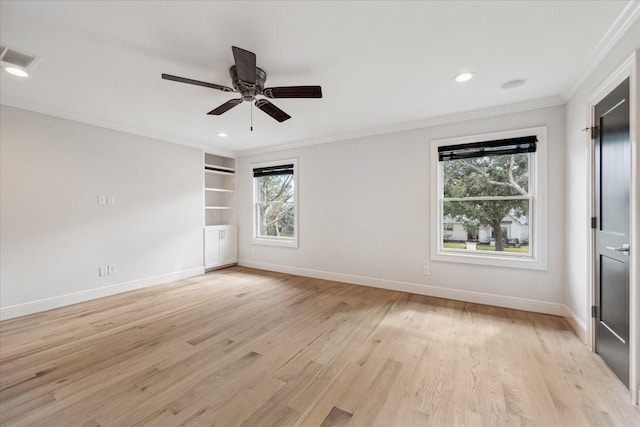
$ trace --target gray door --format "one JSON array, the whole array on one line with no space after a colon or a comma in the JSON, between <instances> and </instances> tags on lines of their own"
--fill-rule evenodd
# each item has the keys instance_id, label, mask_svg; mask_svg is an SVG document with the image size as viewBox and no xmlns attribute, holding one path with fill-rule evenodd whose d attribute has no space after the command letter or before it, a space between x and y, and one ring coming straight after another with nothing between
<instances>
[{"instance_id":1,"label":"gray door","mask_svg":"<svg viewBox=\"0 0 640 427\"><path fill-rule=\"evenodd\" d=\"M595 106L595 191L596 213L595 245L596 303L595 315L596 321L596 351L625 385L629 387L629 272L630 258L629 254L630 230L630 153L629 130L629 79L627 79Z\"/></svg>"}]
</instances>

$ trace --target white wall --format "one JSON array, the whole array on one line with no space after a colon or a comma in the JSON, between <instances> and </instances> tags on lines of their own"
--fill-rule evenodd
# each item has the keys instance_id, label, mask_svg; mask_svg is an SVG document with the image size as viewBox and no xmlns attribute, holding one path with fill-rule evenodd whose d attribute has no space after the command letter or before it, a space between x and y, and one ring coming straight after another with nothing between
<instances>
[{"instance_id":1,"label":"white wall","mask_svg":"<svg viewBox=\"0 0 640 427\"><path fill-rule=\"evenodd\" d=\"M239 210L239 258L242 265L455 298L559 314L563 314L564 238L564 108L559 106L451 124L281 151L240 157L237 166L237 191ZM429 219L430 167L429 140L530 127L548 125L549 181L549 206L555 207L549 211L549 266L547 271L496 268L430 261L430 226ZM299 249L256 246L251 245L252 214L252 190L251 163L291 158L299 158ZM423 276L424 265L430 267L431 276Z\"/></svg>"},{"instance_id":2,"label":"white wall","mask_svg":"<svg viewBox=\"0 0 640 427\"><path fill-rule=\"evenodd\" d=\"M3 106L0 111L0 189L0 315L4 318L11 317L201 273L203 269L202 151L195 149ZM117 274L98 278L98 267L115 263ZM114 195L115 205L98 206L97 195Z\"/></svg>"}]
</instances>

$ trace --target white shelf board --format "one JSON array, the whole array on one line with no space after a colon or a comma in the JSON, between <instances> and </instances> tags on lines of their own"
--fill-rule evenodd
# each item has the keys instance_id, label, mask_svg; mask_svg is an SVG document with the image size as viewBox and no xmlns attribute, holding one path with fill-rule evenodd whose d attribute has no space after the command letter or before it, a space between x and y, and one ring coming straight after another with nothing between
<instances>
[{"instance_id":1,"label":"white shelf board","mask_svg":"<svg viewBox=\"0 0 640 427\"><path fill-rule=\"evenodd\" d=\"M205 209L208 210L229 210L234 209L233 207L229 206L205 206Z\"/></svg>"},{"instance_id":2,"label":"white shelf board","mask_svg":"<svg viewBox=\"0 0 640 427\"><path fill-rule=\"evenodd\" d=\"M209 167L212 168L218 169L230 172L231 173L235 172L235 169L230 167L223 166L214 164L211 164L205 163L205 168Z\"/></svg>"},{"instance_id":3,"label":"white shelf board","mask_svg":"<svg viewBox=\"0 0 640 427\"><path fill-rule=\"evenodd\" d=\"M220 171L210 170L206 170L205 168L205 173L211 174L215 174L227 176L234 176L234 173L232 172Z\"/></svg>"},{"instance_id":4,"label":"white shelf board","mask_svg":"<svg viewBox=\"0 0 640 427\"><path fill-rule=\"evenodd\" d=\"M205 191L216 192L234 192L234 190L232 189L218 188L209 187L205 188Z\"/></svg>"},{"instance_id":5,"label":"white shelf board","mask_svg":"<svg viewBox=\"0 0 640 427\"><path fill-rule=\"evenodd\" d=\"M233 171L235 170L234 168L216 164L210 163L205 163L205 167L211 167L215 168L229 170L229 171Z\"/></svg>"}]
</instances>

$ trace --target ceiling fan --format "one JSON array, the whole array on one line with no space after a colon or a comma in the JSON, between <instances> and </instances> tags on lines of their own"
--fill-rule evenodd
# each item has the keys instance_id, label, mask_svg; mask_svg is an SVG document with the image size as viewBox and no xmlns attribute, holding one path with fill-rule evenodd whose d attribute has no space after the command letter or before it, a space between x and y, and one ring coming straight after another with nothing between
<instances>
[{"instance_id":1,"label":"ceiling fan","mask_svg":"<svg viewBox=\"0 0 640 427\"><path fill-rule=\"evenodd\" d=\"M256 57L255 53L233 46L232 48L235 64L229 71L231 77L233 88L216 84L191 79L167 74L162 74L163 79L206 87L228 92L239 93L241 97L237 99L232 99L206 113L210 115L221 115L244 101L251 102L255 100L255 106L279 122L292 118L286 113L266 99L256 99L257 95L272 99L283 98L322 98L322 91L320 86L289 86L265 88L264 84L267 76L266 72L256 66Z\"/></svg>"}]
</instances>

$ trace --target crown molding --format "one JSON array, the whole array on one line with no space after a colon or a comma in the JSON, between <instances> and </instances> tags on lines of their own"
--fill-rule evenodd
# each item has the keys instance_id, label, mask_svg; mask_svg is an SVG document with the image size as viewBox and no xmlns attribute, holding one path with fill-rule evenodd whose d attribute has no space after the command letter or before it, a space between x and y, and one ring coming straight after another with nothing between
<instances>
[{"instance_id":1,"label":"crown molding","mask_svg":"<svg viewBox=\"0 0 640 427\"><path fill-rule=\"evenodd\" d=\"M239 151L235 153L237 157L241 157L300 148L310 146L365 137L392 133L449 124L484 118L557 106L567 104L563 97L557 96L518 103L459 113L430 118L383 127L365 129L357 131L303 141Z\"/></svg>"},{"instance_id":2,"label":"crown molding","mask_svg":"<svg viewBox=\"0 0 640 427\"><path fill-rule=\"evenodd\" d=\"M569 91L563 92L562 95L567 100L571 99L588 78L594 71L604 60L606 56L614 47L624 35L636 22L640 17L640 0L630 0L616 20L613 23L589 56L581 73L575 80Z\"/></svg>"},{"instance_id":3,"label":"crown molding","mask_svg":"<svg viewBox=\"0 0 640 427\"><path fill-rule=\"evenodd\" d=\"M564 98L557 96L518 103L447 115L381 127L366 129L324 137L290 143L239 151L225 150L188 141L168 135L134 127L130 127L82 115L76 114L25 102L7 97L0 97L0 104L64 119L162 141L199 149L209 153L230 157L238 157L275 152L340 141L430 127L532 110L562 105L566 103Z\"/></svg>"},{"instance_id":4,"label":"crown molding","mask_svg":"<svg viewBox=\"0 0 640 427\"><path fill-rule=\"evenodd\" d=\"M172 136L144 129L122 125L88 116L73 113L22 101L12 98L4 96L0 98L0 104L11 107L73 121L85 124L148 138L165 142L177 144L202 150L209 153L229 157L235 157L235 153L229 150L224 150L196 143Z\"/></svg>"}]
</instances>

